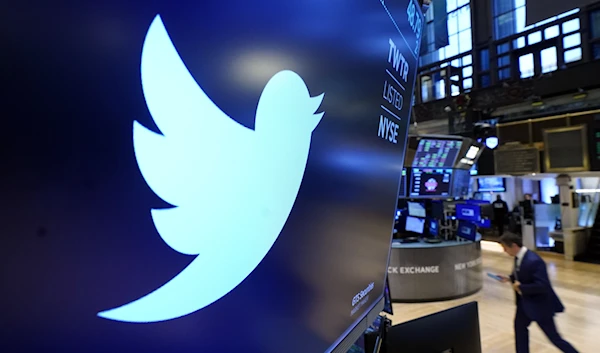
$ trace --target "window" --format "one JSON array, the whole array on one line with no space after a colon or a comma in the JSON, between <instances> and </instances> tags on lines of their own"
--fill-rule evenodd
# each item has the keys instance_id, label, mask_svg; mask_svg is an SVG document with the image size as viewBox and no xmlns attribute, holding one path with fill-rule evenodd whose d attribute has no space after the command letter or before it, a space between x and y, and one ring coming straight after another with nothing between
<instances>
[{"instance_id":1,"label":"window","mask_svg":"<svg viewBox=\"0 0 600 353\"><path fill-rule=\"evenodd\" d=\"M542 73L546 73L551 72L557 70L558 66L557 61L557 51L556 47L551 47L541 51L540 55L541 57L541 63Z\"/></svg>"},{"instance_id":2,"label":"window","mask_svg":"<svg viewBox=\"0 0 600 353\"><path fill-rule=\"evenodd\" d=\"M534 76L534 57L532 53L519 57L519 63L520 77L523 78L528 78Z\"/></svg>"},{"instance_id":3,"label":"window","mask_svg":"<svg viewBox=\"0 0 600 353\"><path fill-rule=\"evenodd\" d=\"M582 59L582 51L580 47L578 48L572 49L564 52L564 59L565 63L571 63Z\"/></svg>"},{"instance_id":4,"label":"window","mask_svg":"<svg viewBox=\"0 0 600 353\"><path fill-rule=\"evenodd\" d=\"M493 0L494 36L497 39L501 39L554 21L561 18L577 13L580 9L575 9L526 27L526 0ZM579 19L575 19L568 21L563 24L563 33L568 33L578 31L580 26ZM600 36L600 14L598 14L599 19L598 32ZM538 40L536 36L533 40Z\"/></svg>"},{"instance_id":5,"label":"window","mask_svg":"<svg viewBox=\"0 0 600 353\"><path fill-rule=\"evenodd\" d=\"M592 39L600 38L600 10L597 10L590 13L590 19L591 35Z\"/></svg>"},{"instance_id":6,"label":"window","mask_svg":"<svg viewBox=\"0 0 600 353\"><path fill-rule=\"evenodd\" d=\"M443 48L435 49L434 10L430 7L426 14L427 45L421 56L420 66L428 65L468 52L472 50L471 13L470 0L446 0L446 8L448 15L447 19L448 39L449 45Z\"/></svg>"},{"instance_id":7,"label":"window","mask_svg":"<svg viewBox=\"0 0 600 353\"><path fill-rule=\"evenodd\" d=\"M482 49L480 52L480 70L482 71L486 71L490 69L489 63L490 64L489 50L487 49Z\"/></svg>"}]
</instances>

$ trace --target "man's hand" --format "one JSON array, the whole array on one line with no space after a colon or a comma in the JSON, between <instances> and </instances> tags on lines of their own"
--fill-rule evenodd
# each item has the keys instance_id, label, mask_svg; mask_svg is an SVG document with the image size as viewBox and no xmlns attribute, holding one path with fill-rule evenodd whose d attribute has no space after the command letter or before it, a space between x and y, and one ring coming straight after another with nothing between
<instances>
[{"instance_id":1,"label":"man's hand","mask_svg":"<svg viewBox=\"0 0 600 353\"><path fill-rule=\"evenodd\" d=\"M520 295L522 295L520 288L520 283L519 281L515 281L512 286L515 291L516 292Z\"/></svg>"},{"instance_id":2,"label":"man's hand","mask_svg":"<svg viewBox=\"0 0 600 353\"><path fill-rule=\"evenodd\" d=\"M499 275L498 277L500 278L500 282L505 283L506 283L510 282L510 278L506 276L503 276Z\"/></svg>"}]
</instances>

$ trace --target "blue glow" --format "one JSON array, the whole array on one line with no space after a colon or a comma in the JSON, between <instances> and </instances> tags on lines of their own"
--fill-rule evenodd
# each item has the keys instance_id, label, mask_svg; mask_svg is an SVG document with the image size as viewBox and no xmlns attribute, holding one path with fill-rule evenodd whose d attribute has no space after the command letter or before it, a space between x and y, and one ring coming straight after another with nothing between
<instances>
[{"instance_id":1,"label":"blue glow","mask_svg":"<svg viewBox=\"0 0 600 353\"><path fill-rule=\"evenodd\" d=\"M135 155L142 174L150 188L174 208L152 210L153 221L158 232L167 245L182 254L198 256L182 271L161 287L137 300L119 307L98 313L100 317L118 321L144 323L170 320L190 314L215 302L239 285L260 263L276 241L292 209L302 181L309 153L312 133L325 113L315 114L324 96L311 97L303 79L292 71L282 71L274 75L264 88L257 105L255 130L249 129L233 120L214 104L190 74L171 41L161 19L158 15L149 28L143 47L141 62L142 87L148 108L162 134L154 133L135 121L133 131ZM247 204L242 214L238 213L240 200Z\"/></svg>"},{"instance_id":2,"label":"blue glow","mask_svg":"<svg viewBox=\"0 0 600 353\"><path fill-rule=\"evenodd\" d=\"M491 149L495 149L499 144L499 139L496 137L489 137L485 140L485 144L487 148Z\"/></svg>"}]
</instances>

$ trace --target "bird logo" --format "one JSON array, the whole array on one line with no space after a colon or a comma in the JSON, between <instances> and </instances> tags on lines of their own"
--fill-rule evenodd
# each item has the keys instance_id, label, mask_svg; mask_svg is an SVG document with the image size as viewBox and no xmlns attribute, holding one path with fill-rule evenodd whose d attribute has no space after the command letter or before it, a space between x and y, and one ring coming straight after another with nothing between
<instances>
[{"instance_id":1,"label":"bird logo","mask_svg":"<svg viewBox=\"0 0 600 353\"><path fill-rule=\"evenodd\" d=\"M174 207L151 210L154 225L165 243L179 253L197 256L190 264L161 287L130 303L98 313L99 317L122 322L147 323L171 320L193 313L219 300L246 279L265 257L276 241L292 210L305 172L312 136L324 113L317 113L323 99L323 94L312 98L301 76L289 70L277 72L264 87L257 105L254 129L250 129L233 120L211 101L189 72L173 44L159 14L149 27L143 46L141 61L142 88L148 109L161 133L156 133L134 121L133 140L136 159L143 177L154 193Z\"/></svg>"}]
</instances>

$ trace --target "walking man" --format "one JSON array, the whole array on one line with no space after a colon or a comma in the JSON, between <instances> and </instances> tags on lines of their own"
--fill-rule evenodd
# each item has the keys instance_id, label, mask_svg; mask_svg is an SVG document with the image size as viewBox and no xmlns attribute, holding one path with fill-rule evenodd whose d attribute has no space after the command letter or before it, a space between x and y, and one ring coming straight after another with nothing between
<instances>
[{"instance_id":1,"label":"walking man","mask_svg":"<svg viewBox=\"0 0 600 353\"><path fill-rule=\"evenodd\" d=\"M558 332L554 320L554 314L564 311L564 307L552 287L548 276L545 262L539 255L523 246L521 238L517 234L506 233L499 239L507 255L514 256L515 263L513 273L508 277L503 277L503 282L511 282L515 292L517 309L514 323L516 346L516 353L529 353L529 333L528 328L532 321L536 322L551 342L564 353L577 353L574 347L562 338Z\"/></svg>"}]
</instances>

